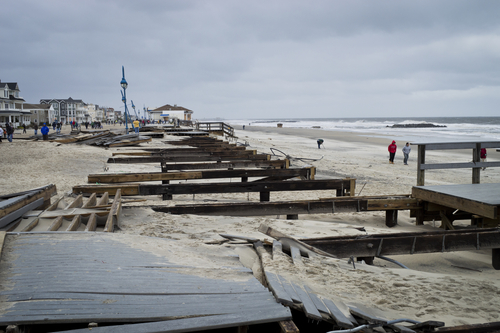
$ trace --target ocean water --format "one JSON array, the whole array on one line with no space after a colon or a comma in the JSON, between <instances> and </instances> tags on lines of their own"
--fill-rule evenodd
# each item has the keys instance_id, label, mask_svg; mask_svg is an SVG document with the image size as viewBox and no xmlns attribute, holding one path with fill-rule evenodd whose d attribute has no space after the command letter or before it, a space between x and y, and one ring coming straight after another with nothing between
<instances>
[{"instance_id":1,"label":"ocean water","mask_svg":"<svg viewBox=\"0 0 500 333\"><path fill-rule=\"evenodd\" d=\"M246 119L224 120L230 124L236 125L276 127L278 123L282 123L283 127L292 128L309 128L320 127L321 130L330 131L340 131L372 133L372 136L388 138L398 137L407 141L418 142L479 141L493 141L500 140L500 117L435 117L415 118L304 118ZM432 124L446 127L410 128L391 128L391 126L397 124Z\"/></svg>"}]
</instances>

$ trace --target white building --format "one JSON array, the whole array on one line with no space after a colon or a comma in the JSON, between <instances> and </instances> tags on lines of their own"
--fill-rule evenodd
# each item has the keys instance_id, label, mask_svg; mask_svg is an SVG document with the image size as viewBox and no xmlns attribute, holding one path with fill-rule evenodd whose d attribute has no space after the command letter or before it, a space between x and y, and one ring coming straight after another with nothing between
<instances>
[{"instance_id":1,"label":"white building","mask_svg":"<svg viewBox=\"0 0 500 333\"><path fill-rule=\"evenodd\" d=\"M163 121L167 121L174 118L181 120L188 120L190 121L192 117L193 111L183 107L175 105L174 103L174 107L168 104L161 107L157 108L153 110L147 110L150 114L150 119L156 121L160 120Z\"/></svg>"},{"instance_id":2,"label":"white building","mask_svg":"<svg viewBox=\"0 0 500 333\"><path fill-rule=\"evenodd\" d=\"M0 80L0 123L4 124L7 122L12 123L15 128L23 124L29 124L31 120L31 112L24 110L23 105L26 101L21 97L19 95L20 91L17 83L2 83Z\"/></svg>"}]
</instances>

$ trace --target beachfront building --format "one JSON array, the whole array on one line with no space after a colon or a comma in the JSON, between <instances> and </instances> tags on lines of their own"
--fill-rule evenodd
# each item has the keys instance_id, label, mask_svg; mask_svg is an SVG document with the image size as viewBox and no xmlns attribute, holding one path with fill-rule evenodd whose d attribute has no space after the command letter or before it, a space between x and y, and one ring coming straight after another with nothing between
<instances>
[{"instance_id":1,"label":"beachfront building","mask_svg":"<svg viewBox=\"0 0 500 333\"><path fill-rule=\"evenodd\" d=\"M39 104L51 104L53 107L56 115L55 119L51 119L51 122L55 120L60 121L64 123L75 121L81 123L85 122L89 117L88 112L85 107L86 105L83 101L78 99L76 100L70 97L67 99L41 99Z\"/></svg>"},{"instance_id":2,"label":"beachfront building","mask_svg":"<svg viewBox=\"0 0 500 333\"><path fill-rule=\"evenodd\" d=\"M15 128L23 124L29 125L31 119L31 115L30 111L25 111L23 107L25 101L20 95L19 85L15 82L0 82L0 123L4 124L7 122L12 123Z\"/></svg>"},{"instance_id":3,"label":"beachfront building","mask_svg":"<svg viewBox=\"0 0 500 333\"><path fill-rule=\"evenodd\" d=\"M52 104L32 104L24 103L23 107L25 111L29 111L31 115L30 120L31 123L40 124L46 123L50 123L50 119L54 119L55 115L55 112L53 108Z\"/></svg>"},{"instance_id":4,"label":"beachfront building","mask_svg":"<svg viewBox=\"0 0 500 333\"><path fill-rule=\"evenodd\" d=\"M193 111L183 107L175 105L173 106L168 104L161 107L157 108L153 110L148 110L150 115L150 119L156 121L168 121L172 119L176 119L190 121L192 120Z\"/></svg>"}]
</instances>

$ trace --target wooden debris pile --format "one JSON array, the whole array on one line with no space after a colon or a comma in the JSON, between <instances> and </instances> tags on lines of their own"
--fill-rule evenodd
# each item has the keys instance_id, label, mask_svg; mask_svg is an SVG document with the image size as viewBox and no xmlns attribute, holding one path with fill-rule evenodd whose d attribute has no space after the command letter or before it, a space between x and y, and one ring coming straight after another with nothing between
<instances>
[{"instance_id":1,"label":"wooden debris pile","mask_svg":"<svg viewBox=\"0 0 500 333\"><path fill-rule=\"evenodd\" d=\"M0 229L9 232L54 231L96 231L113 232L117 225L122 206L121 191L116 191L113 202L110 204L109 193L104 193L99 199L94 193L85 203L82 196L77 196L70 204L65 204L61 197L51 204L50 195L57 193L54 184L43 187L24 192L2 197L4 201L0 201Z\"/></svg>"},{"instance_id":2,"label":"wooden debris pile","mask_svg":"<svg viewBox=\"0 0 500 333\"><path fill-rule=\"evenodd\" d=\"M54 142L63 143L71 143L91 145L106 147L131 146L137 145L144 142L149 142L153 139L149 136L142 136L135 133L123 134L107 130L103 131L96 131L80 132L76 134L63 135L55 133L49 134L49 140ZM29 138L36 140L41 140L42 136L37 135Z\"/></svg>"},{"instance_id":3,"label":"wooden debris pile","mask_svg":"<svg viewBox=\"0 0 500 333\"><path fill-rule=\"evenodd\" d=\"M290 254L293 264L298 267L303 267L302 256L309 257L317 255L329 257L333 256L303 242L262 224L258 230L276 239L272 244L272 254L268 253L262 241L256 238L221 234L226 240L235 241L245 241L252 244L261 261L266 284L273 293L277 301L286 306L302 312L310 320L332 324L335 330L347 329L353 332L377 327L381 327L387 332L405 332L410 333L426 331L433 331L437 328L442 327L446 324L438 321L430 321L420 322L416 320L404 318L405 319L388 320L380 317L375 308L356 306L344 303L340 298L331 299L317 293L310 287L302 283L288 279L273 271L269 264L283 257L285 250Z\"/></svg>"}]
</instances>

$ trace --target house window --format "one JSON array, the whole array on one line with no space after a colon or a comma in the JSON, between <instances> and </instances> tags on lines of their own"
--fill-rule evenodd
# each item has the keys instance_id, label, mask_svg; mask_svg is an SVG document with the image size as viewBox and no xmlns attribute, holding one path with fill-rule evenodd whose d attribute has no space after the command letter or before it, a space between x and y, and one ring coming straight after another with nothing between
<instances>
[{"instance_id":1,"label":"house window","mask_svg":"<svg viewBox=\"0 0 500 333\"><path fill-rule=\"evenodd\" d=\"M9 109L9 104L7 103L5 103L5 109Z\"/></svg>"},{"instance_id":2,"label":"house window","mask_svg":"<svg viewBox=\"0 0 500 333\"><path fill-rule=\"evenodd\" d=\"M10 97L9 96L8 90L4 90L4 97L6 98Z\"/></svg>"}]
</instances>

